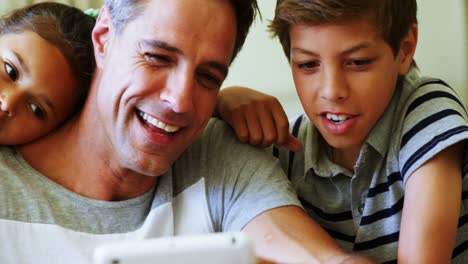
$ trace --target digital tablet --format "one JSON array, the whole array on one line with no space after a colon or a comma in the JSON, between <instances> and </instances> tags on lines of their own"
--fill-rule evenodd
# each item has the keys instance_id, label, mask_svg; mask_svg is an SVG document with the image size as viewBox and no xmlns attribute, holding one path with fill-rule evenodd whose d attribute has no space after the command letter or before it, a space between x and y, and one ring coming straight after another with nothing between
<instances>
[{"instance_id":1,"label":"digital tablet","mask_svg":"<svg viewBox=\"0 0 468 264\"><path fill-rule=\"evenodd\" d=\"M253 242L243 233L220 233L192 236L164 237L163 238L129 241L105 244L100 246L95 250L93 258L93 264L158 264L162 263L179 264L221 264L254 264L256 260L254 251Z\"/></svg>"}]
</instances>

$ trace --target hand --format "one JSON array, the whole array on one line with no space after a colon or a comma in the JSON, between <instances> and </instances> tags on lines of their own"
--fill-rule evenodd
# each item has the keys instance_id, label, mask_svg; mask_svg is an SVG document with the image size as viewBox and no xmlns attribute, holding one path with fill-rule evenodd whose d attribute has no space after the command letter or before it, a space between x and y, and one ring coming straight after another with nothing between
<instances>
[{"instance_id":1,"label":"hand","mask_svg":"<svg viewBox=\"0 0 468 264\"><path fill-rule=\"evenodd\" d=\"M276 263L271 261L258 257L256 259L256 264L274 264Z\"/></svg>"},{"instance_id":2,"label":"hand","mask_svg":"<svg viewBox=\"0 0 468 264\"><path fill-rule=\"evenodd\" d=\"M375 262L364 256L360 255L351 255L347 254L343 256L337 256L325 262L325 264L374 264Z\"/></svg>"},{"instance_id":3,"label":"hand","mask_svg":"<svg viewBox=\"0 0 468 264\"><path fill-rule=\"evenodd\" d=\"M289 124L287 116L278 100L274 97L245 87L229 87L221 90L219 94L216 109L216 115L232 126L237 136L241 142L257 146L267 147L273 144L279 146L283 146L293 151L298 151L302 149L302 143L289 132Z\"/></svg>"}]
</instances>

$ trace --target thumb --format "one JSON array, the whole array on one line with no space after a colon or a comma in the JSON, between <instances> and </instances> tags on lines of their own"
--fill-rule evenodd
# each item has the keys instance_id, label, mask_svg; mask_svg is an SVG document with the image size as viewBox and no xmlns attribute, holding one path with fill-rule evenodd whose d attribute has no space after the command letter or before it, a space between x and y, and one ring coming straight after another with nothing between
<instances>
[{"instance_id":1,"label":"thumb","mask_svg":"<svg viewBox=\"0 0 468 264\"><path fill-rule=\"evenodd\" d=\"M284 143L284 147L285 147L291 151L297 152L302 150L302 144L300 140L295 137L291 134L289 134L285 144Z\"/></svg>"}]
</instances>

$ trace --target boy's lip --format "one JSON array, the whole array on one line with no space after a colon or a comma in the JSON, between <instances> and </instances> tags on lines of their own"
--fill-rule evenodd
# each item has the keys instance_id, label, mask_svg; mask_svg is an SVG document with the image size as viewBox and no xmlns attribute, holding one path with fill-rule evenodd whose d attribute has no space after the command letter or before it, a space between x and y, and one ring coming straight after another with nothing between
<instances>
[{"instance_id":1,"label":"boy's lip","mask_svg":"<svg viewBox=\"0 0 468 264\"><path fill-rule=\"evenodd\" d=\"M324 111L320 113L320 117L322 121L322 123L324 127L328 132L329 133L333 135L340 136L344 135L350 131L355 123L358 116L359 115L340 112L336 112ZM332 115L336 117L343 118L343 121L340 123L334 122L328 118L331 114Z\"/></svg>"},{"instance_id":2,"label":"boy's lip","mask_svg":"<svg viewBox=\"0 0 468 264\"><path fill-rule=\"evenodd\" d=\"M326 116L326 114L339 115L344 115L353 117L357 115L343 112L323 111L319 113L322 116Z\"/></svg>"}]
</instances>

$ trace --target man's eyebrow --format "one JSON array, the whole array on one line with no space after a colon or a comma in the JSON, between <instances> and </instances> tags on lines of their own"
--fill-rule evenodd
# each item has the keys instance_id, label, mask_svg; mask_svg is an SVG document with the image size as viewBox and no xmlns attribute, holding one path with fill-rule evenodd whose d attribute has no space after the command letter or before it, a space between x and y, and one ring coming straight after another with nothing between
<instances>
[{"instance_id":1,"label":"man's eyebrow","mask_svg":"<svg viewBox=\"0 0 468 264\"><path fill-rule=\"evenodd\" d=\"M170 52L175 53L182 54L182 51L166 42L158 40L151 40L145 39L140 42L140 47L142 46L146 46L146 47L163 49Z\"/></svg>"},{"instance_id":2,"label":"man's eyebrow","mask_svg":"<svg viewBox=\"0 0 468 264\"><path fill-rule=\"evenodd\" d=\"M53 104L47 96L43 94L39 94L41 95L36 96L51 109L54 114L57 114L55 106Z\"/></svg>"},{"instance_id":3,"label":"man's eyebrow","mask_svg":"<svg viewBox=\"0 0 468 264\"><path fill-rule=\"evenodd\" d=\"M145 39L147 40L142 40L140 43L140 47L145 46L143 47L157 48L165 50L169 52L175 53L178 54L184 54L181 50L166 42L158 40L151 40ZM207 66L213 68L217 70L225 77L227 76L228 72L228 67L226 64L215 61L209 61L203 64Z\"/></svg>"},{"instance_id":4,"label":"man's eyebrow","mask_svg":"<svg viewBox=\"0 0 468 264\"><path fill-rule=\"evenodd\" d=\"M28 73L29 75L29 69L20 55L14 51L12 51L12 52L14 56L18 61L21 67L27 75Z\"/></svg>"}]
</instances>

